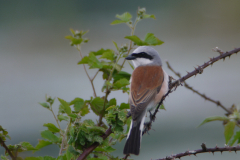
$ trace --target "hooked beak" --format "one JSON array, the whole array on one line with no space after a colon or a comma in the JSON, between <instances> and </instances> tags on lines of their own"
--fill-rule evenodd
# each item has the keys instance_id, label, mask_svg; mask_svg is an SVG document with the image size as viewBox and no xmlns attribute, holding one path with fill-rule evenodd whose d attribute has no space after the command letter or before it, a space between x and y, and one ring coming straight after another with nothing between
<instances>
[{"instance_id":1,"label":"hooked beak","mask_svg":"<svg viewBox=\"0 0 240 160\"><path fill-rule=\"evenodd\" d=\"M124 59L129 60L133 60L137 58L138 57L136 57L132 55L129 55Z\"/></svg>"}]
</instances>

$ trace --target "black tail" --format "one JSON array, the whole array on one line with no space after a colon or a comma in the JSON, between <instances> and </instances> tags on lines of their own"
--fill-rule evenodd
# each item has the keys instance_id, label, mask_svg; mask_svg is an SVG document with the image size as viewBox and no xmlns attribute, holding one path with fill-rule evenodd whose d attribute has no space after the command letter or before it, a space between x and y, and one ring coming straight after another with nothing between
<instances>
[{"instance_id":1,"label":"black tail","mask_svg":"<svg viewBox=\"0 0 240 160\"><path fill-rule=\"evenodd\" d=\"M141 121L139 122L134 122L132 123L132 127L130 133L130 134L125 144L124 150L123 153L126 154L132 154L139 155L140 149L141 137L142 131L140 129ZM136 123L138 124L133 124Z\"/></svg>"}]
</instances>

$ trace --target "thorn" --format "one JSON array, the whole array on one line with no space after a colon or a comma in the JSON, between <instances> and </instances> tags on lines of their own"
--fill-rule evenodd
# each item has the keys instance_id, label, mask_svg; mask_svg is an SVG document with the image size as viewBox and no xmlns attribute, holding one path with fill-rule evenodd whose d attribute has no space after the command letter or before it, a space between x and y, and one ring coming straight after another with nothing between
<instances>
[{"instance_id":1,"label":"thorn","mask_svg":"<svg viewBox=\"0 0 240 160\"><path fill-rule=\"evenodd\" d=\"M197 157L196 153L193 155Z\"/></svg>"},{"instance_id":2,"label":"thorn","mask_svg":"<svg viewBox=\"0 0 240 160\"><path fill-rule=\"evenodd\" d=\"M214 155L214 151L212 151L213 156Z\"/></svg>"},{"instance_id":3,"label":"thorn","mask_svg":"<svg viewBox=\"0 0 240 160\"><path fill-rule=\"evenodd\" d=\"M220 151L222 155L222 153L224 151Z\"/></svg>"}]
</instances>

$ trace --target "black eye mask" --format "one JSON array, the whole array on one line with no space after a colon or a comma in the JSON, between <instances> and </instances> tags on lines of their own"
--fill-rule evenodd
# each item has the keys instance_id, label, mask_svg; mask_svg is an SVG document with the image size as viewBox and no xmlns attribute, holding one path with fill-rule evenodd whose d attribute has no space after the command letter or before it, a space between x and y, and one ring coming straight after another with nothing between
<instances>
[{"instance_id":1,"label":"black eye mask","mask_svg":"<svg viewBox=\"0 0 240 160\"><path fill-rule=\"evenodd\" d=\"M132 53L131 56L133 56L137 58L145 58L150 60L154 58L150 55L144 52L139 52L141 53Z\"/></svg>"}]
</instances>

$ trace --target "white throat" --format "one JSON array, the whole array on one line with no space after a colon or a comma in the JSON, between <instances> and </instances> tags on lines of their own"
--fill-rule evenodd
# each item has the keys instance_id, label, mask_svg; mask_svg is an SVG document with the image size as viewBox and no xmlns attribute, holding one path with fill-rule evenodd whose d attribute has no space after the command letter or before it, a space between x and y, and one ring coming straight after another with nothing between
<instances>
[{"instance_id":1,"label":"white throat","mask_svg":"<svg viewBox=\"0 0 240 160\"><path fill-rule=\"evenodd\" d=\"M134 60L132 60L133 64L135 68L141 65L146 65L152 63L152 61L148 59L144 58L137 58Z\"/></svg>"}]
</instances>

